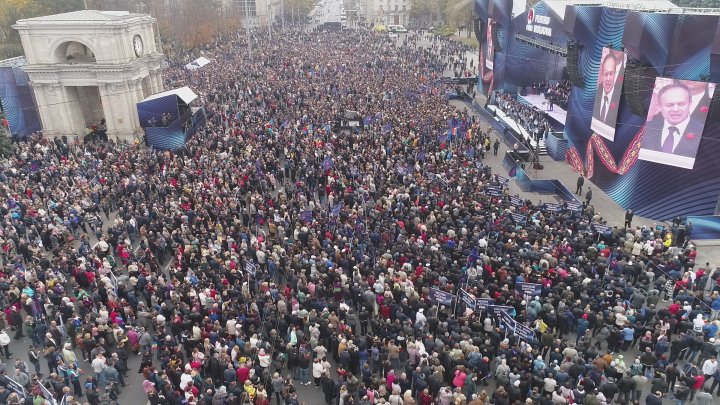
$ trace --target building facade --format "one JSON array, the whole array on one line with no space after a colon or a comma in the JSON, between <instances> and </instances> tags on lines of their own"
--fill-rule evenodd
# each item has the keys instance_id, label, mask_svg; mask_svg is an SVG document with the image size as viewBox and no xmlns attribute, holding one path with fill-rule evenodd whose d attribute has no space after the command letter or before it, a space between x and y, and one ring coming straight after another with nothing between
<instances>
[{"instance_id":1,"label":"building facade","mask_svg":"<svg viewBox=\"0 0 720 405\"><path fill-rule=\"evenodd\" d=\"M20 20L12 27L19 31L27 63L22 69L26 72L35 97L44 134L49 136L72 135L84 135L90 126L99 124L104 118L108 136L120 139L131 139L141 134L136 104L148 96L163 90L161 71L163 58L156 36L155 19L149 15L124 12L82 10L74 12Z\"/></svg>"}]
</instances>

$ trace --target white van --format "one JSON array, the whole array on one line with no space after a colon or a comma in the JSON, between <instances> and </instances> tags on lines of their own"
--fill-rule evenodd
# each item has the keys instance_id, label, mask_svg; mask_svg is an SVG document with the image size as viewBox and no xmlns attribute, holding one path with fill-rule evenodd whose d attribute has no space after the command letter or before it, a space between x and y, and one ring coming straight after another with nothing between
<instances>
[{"instance_id":1,"label":"white van","mask_svg":"<svg viewBox=\"0 0 720 405\"><path fill-rule=\"evenodd\" d=\"M388 25L387 28L388 32L393 33L406 33L408 32L406 28L404 26L400 25Z\"/></svg>"}]
</instances>

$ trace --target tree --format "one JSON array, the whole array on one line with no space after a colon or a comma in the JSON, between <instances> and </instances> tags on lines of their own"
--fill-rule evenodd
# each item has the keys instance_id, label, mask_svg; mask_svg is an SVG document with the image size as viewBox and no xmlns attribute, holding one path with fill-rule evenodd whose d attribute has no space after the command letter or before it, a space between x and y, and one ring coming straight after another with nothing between
<instances>
[{"instance_id":1,"label":"tree","mask_svg":"<svg viewBox=\"0 0 720 405\"><path fill-rule=\"evenodd\" d=\"M6 123L7 122L0 113L0 122L3 124L0 124L0 158L7 158L14 153L14 147L11 141L9 128L7 128Z\"/></svg>"},{"instance_id":2,"label":"tree","mask_svg":"<svg viewBox=\"0 0 720 405\"><path fill-rule=\"evenodd\" d=\"M84 8L83 0L2 0L0 3L0 59L8 58L18 56L22 54L19 33L11 27L17 20L36 17L46 15L62 13L80 10Z\"/></svg>"},{"instance_id":3,"label":"tree","mask_svg":"<svg viewBox=\"0 0 720 405\"><path fill-rule=\"evenodd\" d=\"M414 24L426 28L432 25L444 25L448 24L448 10L449 0L411 0L410 20L414 22Z\"/></svg>"},{"instance_id":4,"label":"tree","mask_svg":"<svg viewBox=\"0 0 720 405\"><path fill-rule=\"evenodd\" d=\"M462 27L469 28L472 26L473 8L474 0L449 0L447 9L448 25L457 28Z\"/></svg>"}]
</instances>

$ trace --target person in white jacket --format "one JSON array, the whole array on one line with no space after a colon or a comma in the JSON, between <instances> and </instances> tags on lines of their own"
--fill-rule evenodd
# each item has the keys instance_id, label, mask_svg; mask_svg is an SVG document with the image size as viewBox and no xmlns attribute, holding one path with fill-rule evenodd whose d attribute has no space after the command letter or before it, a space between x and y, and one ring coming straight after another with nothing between
<instances>
[{"instance_id":1,"label":"person in white jacket","mask_svg":"<svg viewBox=\"0 0 720 405\"><path fill-rule=\"evenodd\" d=\"M3 329L0 333L0 347L1 347L6 359L11 359L13 354L9 352L10 337L9 336L6 329Z\"/></svg>"},{"instance_id":2,"label":"person in white jacket","mask_svg":"<svg viewBox=\"0 0 720 405\"><path fill-rule=\"evenodd\" d=\"M323 371L324 373L324 367L322 363L320 362L319 358L315 358L315 359L312 366L312 373L314 380L315 384L315 388L320 387L320 379L322 376Z\"/></svg>"}]
</instances>

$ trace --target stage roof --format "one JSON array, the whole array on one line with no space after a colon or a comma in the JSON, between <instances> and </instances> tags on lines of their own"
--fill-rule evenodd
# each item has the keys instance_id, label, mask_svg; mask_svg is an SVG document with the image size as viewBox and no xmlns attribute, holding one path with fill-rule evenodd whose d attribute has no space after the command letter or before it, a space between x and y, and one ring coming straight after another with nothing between
<instances>
[{"instance_id":1,"label":"stage roof","mask_svg":"<svg viewBox=\"0 0 720 405\"><path fill-rule=\"evenodd\" d=\"M187 104L188 104L197 98L197 96L188 86L183 87L151 95L142 101L143 102L152 100L172 95L176 95L178 97Z\"/></svg>"}]
</instances>

